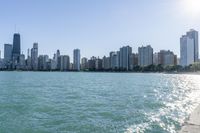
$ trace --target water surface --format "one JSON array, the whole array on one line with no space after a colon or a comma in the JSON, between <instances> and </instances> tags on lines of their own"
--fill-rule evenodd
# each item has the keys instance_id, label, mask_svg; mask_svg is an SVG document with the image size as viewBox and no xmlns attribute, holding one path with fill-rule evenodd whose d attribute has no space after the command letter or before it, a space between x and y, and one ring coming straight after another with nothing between
<instances>
[{"instance_id":1,"label":"water surface","mask_svg":"<svg viewBox=\"0 0 200 133\"><path fill-rule=\"evenodd\" d=\"M120 73L92 73L70 72L0 72L0 132L3 133L132 133L136 132L147 133L173 133L179 130L181 125L193 110L200 102L200 76L196 75L150 74Z\"/></svg>"}]
</instances>

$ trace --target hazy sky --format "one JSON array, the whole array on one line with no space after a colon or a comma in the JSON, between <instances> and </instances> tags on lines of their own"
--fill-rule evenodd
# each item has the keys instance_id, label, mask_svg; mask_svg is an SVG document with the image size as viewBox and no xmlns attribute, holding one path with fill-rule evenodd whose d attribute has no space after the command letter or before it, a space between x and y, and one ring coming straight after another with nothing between
<instances>
[{"instance_id":1,"label":"hazy sky","mask_svg":"<svg viewBox=\"0 0 200 133\"><path fill-rule=\"evenodd\" d=\"M81 56L89 57L93 55L102 57L104 55L108 55L109 52L118 50L122 45L129 45L133 48L133 52L137 52L137 48L142 45L152 45L155 52L161 49L169 49L175 52L179 57L179 37L191 28L193 28L200 31L200 9L199 11L200 4L199 0L0 0L0 48L3 52L3 43L12 43L13 33L16 31L21 34L22 50L26 55L27 49L32 47L33 42L39 42L39 54L47 54L52 57L53 53L59 48L62 54L71 55L72 57L73 49L77 48L81 49ZM198 4L198 9L192 8ZM188 1L194 3L190 5ZM17 28L15 29L15 24Z\"/></svg>"}]
</instances>

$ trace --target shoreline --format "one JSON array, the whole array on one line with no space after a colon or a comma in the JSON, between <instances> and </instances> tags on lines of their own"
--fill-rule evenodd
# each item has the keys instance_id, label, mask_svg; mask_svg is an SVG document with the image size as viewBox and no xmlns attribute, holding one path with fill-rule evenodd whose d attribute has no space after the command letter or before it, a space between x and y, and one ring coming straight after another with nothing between
<instances>
[{"instance_id":1,"label":"shoreline","mask_svg":"<svg viewBox=\"0 0 200 133\"><path fill-rule=\"evenodd\" d=\"M60 72L64 73L73 72L80 73L78 72L85 73L137 73L152 74L152 73L159 74L187 74L196 75L200 75L200 71L192 72L154 72L148 71L150 72L145 72L129 71L34 71L26 70L28 71L24 70L0 70L0 72Z\"/></svg>"},{"instance_id":2,"label":"shoreline","mask_svg":"<svg viewBox=\"0 0 200 133\"><path fill-rule=\"evenodd\" d=\"M190 119L187 119L182 126L181 131L180 129L179 133L199 133L200 131L200 105L198 105L198 106L191 114L189 118Z\"/></svg>"}]
</instances>

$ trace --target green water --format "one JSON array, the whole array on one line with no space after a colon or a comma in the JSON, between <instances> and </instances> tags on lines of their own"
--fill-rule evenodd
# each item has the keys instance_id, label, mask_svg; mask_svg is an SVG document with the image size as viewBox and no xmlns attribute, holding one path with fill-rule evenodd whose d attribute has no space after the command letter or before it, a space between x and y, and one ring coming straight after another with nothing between
<instances>
[{"instance_id":1,"label":"green water","mask_svg":"<svg viewBox=\"0 0 200 133\"><path fill-rule=\"evenodd\" d=\"M0 133L132 133L136 132L147 133L173 133L178 131L181 125L193 110L200 102L200 76L196 75L184 75L150 74L118 73L90 73L68 72L64 73L58 72L0 72Z\"/></svg>"}]
</instances>

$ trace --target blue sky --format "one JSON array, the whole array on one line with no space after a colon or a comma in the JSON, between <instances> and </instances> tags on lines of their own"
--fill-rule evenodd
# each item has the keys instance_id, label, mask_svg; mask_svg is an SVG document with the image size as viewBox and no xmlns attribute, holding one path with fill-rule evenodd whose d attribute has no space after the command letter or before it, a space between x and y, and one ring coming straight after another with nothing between
<instances>
[{"instance_id":1,"label":"blue sky","mask_svg":"<svg viewBox=\"0 0 200 133\"><path fill-rule=\"evenodd\" d=\"M81 56L91 57L92 55L101 57L104 55L108 55L109 52L118 50L122 45L129 45L133 48L133 52L137 52L137 48L142 45L152 45L155 52L161 49L169 49L175 52L179 57L179 37L191 28L193 28L200 31L200 15L198 14L195 16L185 11L181 4L182 0L0 0L0 48L3 52L3 43L12 43L13 33L16 31L21 34L22 50L26 55L27 49L32 47L33 42L39 42L39 54L47 54L52 57L53 53L58 49L60 49L62 54L68 55L72 56L73 49L77 48L81 49Z\"/></svg>"}]
</instances>

